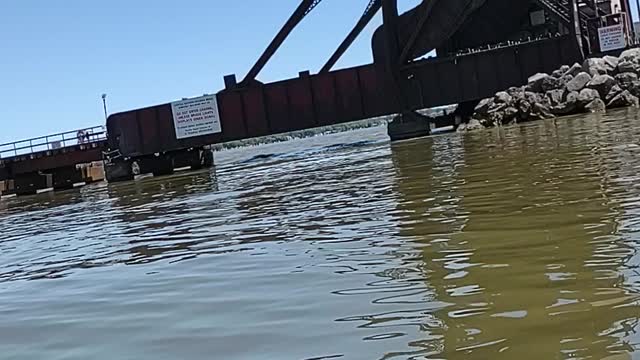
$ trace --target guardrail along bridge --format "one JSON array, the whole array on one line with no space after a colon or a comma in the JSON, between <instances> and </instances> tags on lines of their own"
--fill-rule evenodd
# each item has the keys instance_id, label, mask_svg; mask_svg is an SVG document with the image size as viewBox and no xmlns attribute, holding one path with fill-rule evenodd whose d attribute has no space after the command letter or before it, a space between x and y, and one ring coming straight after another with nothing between
<instances>
[{"instance_id":1,"label":"guardrail along bridge","mask_svg":"<svg viewBox=\"0 0 640 360\"><path fill-rule=\"evenodd\" d=\"M626 44L632 44L629 0L425 0L409 11L399 13L397 0L370 0L361 17L332 54L327 54L326 64L315 71L302 71L294 78L268 83L258 81L259 73L298 24L313 13L322 0L302 0L299 5L249 71L240 81L233 75L224 76L225 88L217 94L113 114L107 118L106 132L87 129L95 134L83 143L78 143L77 132L0 145L0 180L5 182L5 192L30 193L49 185L61 189L80 179L76 165L105 159L106 178L110 181L133 179L132 166L135 162L142 173L167 174L182 166L212 166L212 159L206 145L395 114L392 137L402 138L429 134L432 125L415 112L420 109L456 104L462 113L480 100L508 87L526 83L528 77L538 72L550 72L565 64L571 64L600 51L598 28L614 25L623 27ZM375 31L372 41L373 64L334 70L335 64L378 12L382 12L383 24Z\"/></svg>"}]
</instances>

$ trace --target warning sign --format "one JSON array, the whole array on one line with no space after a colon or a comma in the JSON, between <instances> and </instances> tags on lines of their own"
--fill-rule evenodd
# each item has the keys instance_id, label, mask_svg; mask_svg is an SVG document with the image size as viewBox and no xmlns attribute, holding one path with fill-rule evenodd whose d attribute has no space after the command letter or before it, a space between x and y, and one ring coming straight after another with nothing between
<instances>
[{"instance_id":1,"label":"warning sign","mask_svg":"<svg viewBox=\"0 0 640 360\"><path fill-rule=\"evenodd\" d=\"M208 95L200 97L173 102L171 105L176 134L176 138L180 139L213 134L221 132L221 127L217 99L215 95Z\"/></svg>"},{"instance_id":2,"label":"warning sign","mask_svg":"<svg viewBox=\"0 0 640 360\"><path fill-rule=\"evenodd\" d=\"M600 46L600 51L605 52L624 48L626 47L626 43L623 24L604 27L598 29Z\"/></svg>"}]
</instances>

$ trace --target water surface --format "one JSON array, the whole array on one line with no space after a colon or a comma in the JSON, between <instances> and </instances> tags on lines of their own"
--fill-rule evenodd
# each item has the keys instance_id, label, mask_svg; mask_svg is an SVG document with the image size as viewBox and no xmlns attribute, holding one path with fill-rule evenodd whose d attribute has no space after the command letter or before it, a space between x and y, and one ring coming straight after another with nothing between
<instances>
[{"instance_id":1,"label":"water surface","mask_svg":"<svg viewBox=\"0 0 640 360\"><path fill-rule=\"evenodd\" d=\"M640 120L634 110L543 122L464 135L454 134L389 144L383 127L217 153L217 169L112 185L100 184L76 190L0 200L0 359L561 359L640 359L640 279L638 250L640 239Z\"/></svg>"}]
</instances>

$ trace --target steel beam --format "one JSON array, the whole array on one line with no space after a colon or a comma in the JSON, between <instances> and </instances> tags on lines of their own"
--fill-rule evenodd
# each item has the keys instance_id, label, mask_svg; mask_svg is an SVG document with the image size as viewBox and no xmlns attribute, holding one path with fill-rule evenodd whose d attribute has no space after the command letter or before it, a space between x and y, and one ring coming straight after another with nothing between
<instances>
[{"instance_id":1,"label":"steel beam","mask_svg":"<svg viewBox=\"0 0 640 360\"><path fill-rule=\"evenodd\" d=\"M433 7L438 1L428 1L423 7L423 11L420 13L416 27L413 31L407 42L404 46L399 58L400 64L404 64L409 61L408 57L419 35L421 34L427 19Z\"/></svg>"},{"instance_id":2,"label":"steel beam","mask_svg":"<svg viewBox=\"0 0 640 360\"><path fill-rule=\"evenodd\" d=\"M332 55L325 65L321 68L320 73L325 73L330 71L337 62L348 49L359 35L366 27L381 8L381 0L370 0L370 1L364 13L358 22Z\"/></svg>"},{"instance_id":3,"label":"steel beam","mask_svg":"<svg viewBox=\"0 0 640 360\"><path fill-rule=\"evenodd\" d=\"M300 4L291 16L277 34L248 73L241 83L241 85L246 85L255 79L260 72L275 53L293 30L309 12L315 8L322 0L302 0Z\"/></svg>"}]
</instances>

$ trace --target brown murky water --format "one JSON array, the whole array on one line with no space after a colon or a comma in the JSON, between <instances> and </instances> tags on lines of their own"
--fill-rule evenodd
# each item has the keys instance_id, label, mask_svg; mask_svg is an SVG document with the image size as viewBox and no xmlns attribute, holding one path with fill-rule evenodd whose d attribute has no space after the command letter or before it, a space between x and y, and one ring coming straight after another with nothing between
<instances>
[{"instance_id":1,"label":"brown murky water","mask_svg":"<svg viewBox=\"0 0 640 360\"><path fill-rule=\"evenodd\" d=\"M578 359L640 359L640 253L640 120L635 112L550 121L462 136L447 135L389 145L383 127L217 154L217 171L190 173L111 186L97 185L70 192L0 200L0 359Z\"/></svg>"}]
</instances>

